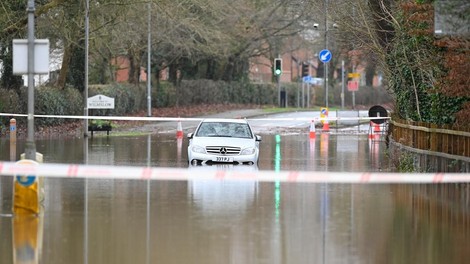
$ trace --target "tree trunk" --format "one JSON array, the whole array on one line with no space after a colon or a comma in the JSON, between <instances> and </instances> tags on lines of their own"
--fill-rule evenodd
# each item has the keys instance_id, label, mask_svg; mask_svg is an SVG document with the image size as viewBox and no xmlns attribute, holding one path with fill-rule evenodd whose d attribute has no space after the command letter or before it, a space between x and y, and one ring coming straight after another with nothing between
<instances>
[{"instance_id":1,"label":"tree trunk","mask_svg":"<svg viewBox=\"0 0 470 264\"><path fill-rule=\"evenodd\" d=\"M128 80L129 83L133 84L136 82L135 77L135 59L135 55L132 49L129 49L128 52L129 63Z\"/></svg>"},{"instance_id":2,"label":"tree trunk","mask_svg":"<svg viewBox=\"0 0 470 264\"><path fill-rule=\"evenodd\" d=\"M69 68L70 61L72 53L71 51L72 51L71 45L66 45L64 51L62 64L56 84L59 89L65 89L67 75Z\"/></svg>"}]
</instances>

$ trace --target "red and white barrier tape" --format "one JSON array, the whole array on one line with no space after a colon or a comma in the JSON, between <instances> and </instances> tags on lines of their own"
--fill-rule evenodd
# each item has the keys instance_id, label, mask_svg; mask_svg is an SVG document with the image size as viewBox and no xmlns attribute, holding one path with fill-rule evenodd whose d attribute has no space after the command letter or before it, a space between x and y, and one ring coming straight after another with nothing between
<instances>
[{"instance_id":1,"label":"red and white barrier tape","mask_svg":"<svg viewBox=\"0 0 470 264\"><path fill-rule=\"evenodd\" d=\"M73 119L91 119L102 120L125 121L200 121L206 118L191 118L169 117L142 117L120 116L86 116L64 115L34 115L35 118L50 118ZM390 119L390 117L328 117L324 118L320 117L303 117L299 118L246 118L247 120L252 121L313 121L323 121L327 120L332 121L344 121L367 120L386 119ZM15 117L26 117L29 115L23 114L0 113L0 116Z\"/></svg>"},{"instance_id":2,"label":"red and white barrier tape","mask_svg":"<svg viewBox=\"0 0 470 264\"><path fill-rule=\"evenodd\" d=\"M466 183L470 182L470 174L458 173L418 173L414 174L408 173L404 174L392 173L343 173L321 172L293 171L283 171L279 172L269 171L248 171L226 170L204 170L198 171L197 169L202 167L196 167L195 169L146 167L119 166L78 165L74 164L48 164L30 165L18 164L11 162L0 162L0 175L10 176L21 175L37 175L48 178L77 178L100 179L156 180L171 181L216 180L247 181L272 182L315 183L363 183L367 184L372 183Z\"/></svg>"}]
</instances>

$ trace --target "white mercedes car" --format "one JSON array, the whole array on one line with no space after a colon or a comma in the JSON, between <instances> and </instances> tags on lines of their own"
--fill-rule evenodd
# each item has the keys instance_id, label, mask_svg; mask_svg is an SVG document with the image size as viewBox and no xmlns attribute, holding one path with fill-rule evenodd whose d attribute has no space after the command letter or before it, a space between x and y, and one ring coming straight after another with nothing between
<instances>
[{"instance_id":1,"label":"white mercedes car","mask_svg":"<svg viewBox=\"0 0 470 264\"><path fill-rule=\"evenodd\" d=\"M258 135L254 135L250 126L246 120L242 119L205 119L199 124L194 133L189 133L187 137L189 138L188 151L188 162L193 165L202 164L222 163L245 164L257 164L259 153L259 143L262 138Z\"/></svg>"}]
</instances>

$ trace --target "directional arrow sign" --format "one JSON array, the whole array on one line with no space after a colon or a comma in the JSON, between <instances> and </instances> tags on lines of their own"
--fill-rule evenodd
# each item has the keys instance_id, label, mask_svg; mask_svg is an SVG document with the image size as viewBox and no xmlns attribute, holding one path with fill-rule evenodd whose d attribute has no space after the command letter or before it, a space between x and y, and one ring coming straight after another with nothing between
<instances>
[{"instance_id":1,"label":"directional arrow sign","mask_svg":"<svg viewBox=\"0 0 470 264\"><path fill-rule=\"evenodd\" d=\"M327 49L325 49L319 52L319 56L320 60L324 63L326 63L330 61L332 57L332 53Z\"/></svg>"}]
</instances>

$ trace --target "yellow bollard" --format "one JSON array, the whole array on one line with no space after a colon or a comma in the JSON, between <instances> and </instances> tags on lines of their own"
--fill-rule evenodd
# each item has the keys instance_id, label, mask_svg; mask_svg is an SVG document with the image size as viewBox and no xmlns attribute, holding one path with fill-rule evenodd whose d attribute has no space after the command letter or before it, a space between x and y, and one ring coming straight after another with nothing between
<instances>
[{"instance_id":1,"label":"yellow bollard","mask_svg":"<svg viewBox=\"0 0 470 264\"><path fill-rule=\"evenodd\" d=\"M10 120L10 161L16 161L16 138L17 128L16 121L14 118Z\"/></svg>"},{"instance_id":2,"label":"yellow bollard","mask_svg":"<svg viewBox=\"0 0 470 264\"><path fill-rule=\"evenodd\" d=\"M35 175L17 175L14 177L13 204L13 213L16 215L26 215L39 214L40 210L40 202L44 200L44 196L43 179ZM36 165L43 160L42 154L36 152L36 159L38 162L31 160L24 159L25 154L21 155L21 160L17 162L17 164L30 165Z\"/></svg>"},{"instance_id":3,"label":"yellow bollard","mask_svg":"<svg viewBox=\"0 0 470 264\"><path fill-rule=\"evenodd\" d=\"M17 215L12 218L13 232L13 264L35 264L39 263L39 256L41 251L42 245L43 216Z\"/></svg>"}]
</instances>

